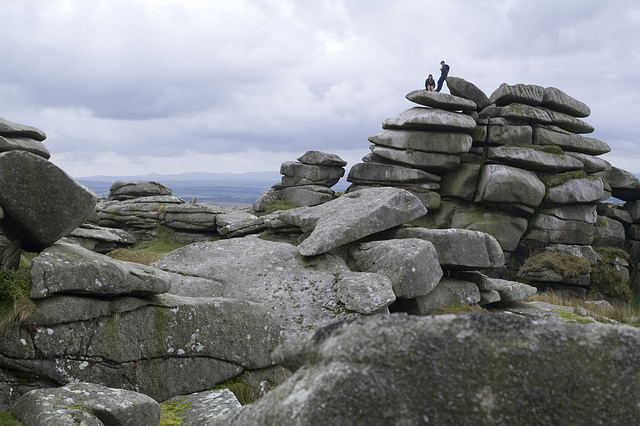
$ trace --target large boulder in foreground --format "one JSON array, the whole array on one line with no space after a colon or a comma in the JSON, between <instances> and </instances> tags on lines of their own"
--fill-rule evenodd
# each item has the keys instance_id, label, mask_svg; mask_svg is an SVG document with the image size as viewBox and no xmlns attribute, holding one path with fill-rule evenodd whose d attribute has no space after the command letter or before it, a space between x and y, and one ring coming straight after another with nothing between
<instances>
[{"instance_id":1,"label":"large boulder in foreground","mask_svg":"<svg viewBox=\"0 0 640 426\"><path fill-rule=\"evenodd\" d=\"M304 256L313 256L327 252L332 249L368 236L400 225L424 215L428 211L417 197L404 189L386 187L364 189L343 195L335 200L313 207L305 207L288 210L281 213L280 218L283 222L300 227L311 234L298 247L299 252Z\"/></svg>"},{"instance_id":2,"label":"large boulder in foreground","mask_svg":"<svg viewBox=\"0 0 640 426\"><path fill-rule=\"evenodd\" d=\"M33 426L64 425L118 425L141 426L156 425L160 423L161 411L159 404L148 396L132 391L111 388L91 383L73 383L59 388L43 389L34 390L25 395L13 406L11 411L12 415L26 425Z\"/></svg>"},{"instance_id":3,"label":"large boulder in foreground","mask_svg":"<svg viewBox=\"0 0 640 426\"><path fill-rule=\"evenodd\" d=\"M483 313L458 316L415 317L397 314L362 318L350 323L336 324L283 344L273 353L274 361L296 372L291 378L259 400L211 421L210 425L243 426L272 424L285 425L348 425L497 424L638 424L640 417L637 395L640 390L640 331L634 328L596 324L583 325L528 319L513 315Z\"/></svg>"},{"instance_id":4,"label":"large boulder in foreground","mask_svg":"<svg viewBox=\"0 0 640 426\"><path fill-rule=\"evenodd\" d=\"M78 227L93 213L97 199L95 194L80 184L56 165L37 155L29 152L16 150L0 153L0 206L4 213L4 218L0 220L0 231L11 240L20 239L25 250L36 252L52 244Z\"/></svg>"}]
</instances>

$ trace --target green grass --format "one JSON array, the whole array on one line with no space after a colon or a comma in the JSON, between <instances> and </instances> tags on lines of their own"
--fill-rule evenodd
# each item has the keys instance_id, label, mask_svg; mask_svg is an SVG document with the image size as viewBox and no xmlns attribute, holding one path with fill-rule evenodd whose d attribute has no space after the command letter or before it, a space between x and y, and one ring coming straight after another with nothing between
<instances>
[{"instance_id":1,"label":"green grass","mask_svg":"<svg viewBox=\"0 0 640 426\"><path fill-rule=\"evenodd\" d=\"M0 334L4 334L10 330L15 328L31 313L35 310L35 304L29 297L31 281L30 278L31 268L25 268L23 269L14 270L4 269L0 270Z\"/></svg>"},{"instance_id":2,"label":"green grass","mask_svg":"<svg viewBox=\"0 0 640 426\"><path fill-rule=\"evenodd\" d=\"M159 426L177 426L183 423L185 419L179 416L180 412L189 406L191 404L184 398L178 398L171 402L165 402L159 404L161 408L161 418Z\"/></svg>"},{"instance_id":3,"label":"green grass","mask_svg":"<svg viewBox=\"0 0 640 426\"><path fill-rule=\"evenodd\" d=\"M120 248L108 253L108 256L115 259L143 264L147 265L156 261L168 253L184 246L183 244L175 243L166 237L162 237L147 241L142 242L134 247L128 248Z\"/></svg>"},{"instance_id":4,"label":"green grass","mask_svg":"<svg viewBox=\"0 0 640 426\"><path fill-rule=\"evenodd\" d=\"M287 210L295 208L300 207L300 206L296 204L289 201L283 200L275 200L267 205L263 214L269 214L281 210Z\"/></svg>"},{"instance_id":5,"label":"green grass","mask_svg":"<svg viewBox=\"0 0 640 426\"><path fill-rule=\"evenodd\" d=\"M0 411L0 425L5 426L17 426L22 424L9 413L11 412L5 411Z\"/></svg>"},{"instance_id":6,"label":"green grass","mask_svg":"<svg viewBox=\"0 0 640 426\"><path fill-rule=\"evenodd\" d=\"M544 177L541 179L547 188L552 188L563 184L571 180L576 179L584 179L590 177L582 170L577 171L573 171L552 175Z\"/></svg>"}]
</instances>

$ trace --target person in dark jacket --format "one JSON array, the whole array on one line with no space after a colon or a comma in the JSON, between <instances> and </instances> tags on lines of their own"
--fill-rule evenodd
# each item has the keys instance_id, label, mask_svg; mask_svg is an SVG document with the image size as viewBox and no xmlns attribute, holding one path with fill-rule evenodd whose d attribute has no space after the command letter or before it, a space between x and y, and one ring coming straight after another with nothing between
<instances>
[{"instance_id":1,"label":"person in dark jacket","mask_svg":"<svg viewBox=\"0 0 640 426\"><path fill-rule=\"evenodd\" d=\"M449 65L446 64L445 61L441 61L441 75L439 78L437 86L438 87L434 90L439 93L441 89L445 80L448 75L450 69Z\"/></svg>"},{"instance_id":2,"label":"person in dark jacket","mask_svg":"<svg viewBox=\"0 0 640 426\"><path fill-rule=\"evenodd\" d=\"M434 79L433 78L432 74L429 74L428 77L425 82L425 87L427 91L434 91L436 83Z\"/></svg>"}]
</instances>

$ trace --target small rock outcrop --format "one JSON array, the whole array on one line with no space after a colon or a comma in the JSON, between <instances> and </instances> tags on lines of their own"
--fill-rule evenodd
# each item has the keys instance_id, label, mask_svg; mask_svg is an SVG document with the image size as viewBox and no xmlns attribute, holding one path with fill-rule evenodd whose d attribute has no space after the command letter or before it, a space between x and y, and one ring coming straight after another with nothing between
<instances>
[{"instance_id":1,"label":"small rock outcrop","mask_svg":"<svg viewBox=\"0 0 640 426\"><path fill-rule=\"evenodd\" d=\"M315 206L331 200L335 197L335 192L331 189L345 173L344 165L348 164L337 155L318 151L309 151L298 158L296 162L290 161L282 163L280 172L283 176L281 182L273 185L270 189L262 193L254 203L252 209L256 212L263 212L272 201L279 200L284 200L299 206Z\"/></svg>"}]
</instances>

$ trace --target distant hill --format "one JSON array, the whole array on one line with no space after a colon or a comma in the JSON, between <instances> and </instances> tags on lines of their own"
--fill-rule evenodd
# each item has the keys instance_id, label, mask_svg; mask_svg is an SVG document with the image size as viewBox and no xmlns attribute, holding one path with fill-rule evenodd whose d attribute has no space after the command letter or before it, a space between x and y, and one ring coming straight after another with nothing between
<instances>
[{"instance_id":1,"label":"distant hill","mask_svg":"<svg viewBox=\"0 0 640 426\"><path fill-rule=\"evenodd\" d=\"M80 183L93 191L99 197L104 198L108 196L111 185L118 180L130 180L153 181L159 182L172 189L173 195L188 202L195 197L200 202L223 206L250 206L260 194L276 183L280 182L282 175L278 172L219 173L192 172L187 173L164 175L153 173L147 175L127 176L106 176L102 175L76 178ZM336 191L344 191L349 185L344 179L332 188Z\"/></svg>"}]
</instances>

